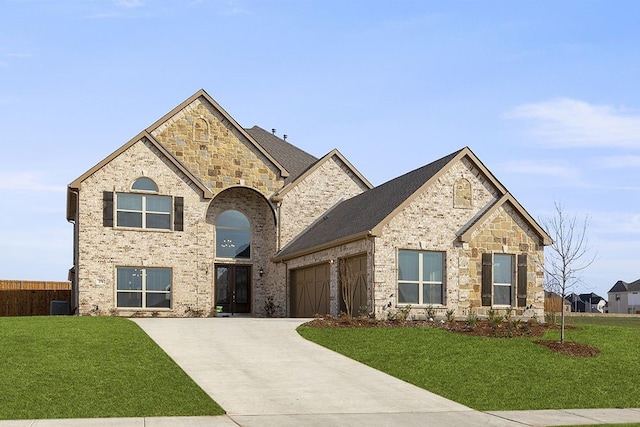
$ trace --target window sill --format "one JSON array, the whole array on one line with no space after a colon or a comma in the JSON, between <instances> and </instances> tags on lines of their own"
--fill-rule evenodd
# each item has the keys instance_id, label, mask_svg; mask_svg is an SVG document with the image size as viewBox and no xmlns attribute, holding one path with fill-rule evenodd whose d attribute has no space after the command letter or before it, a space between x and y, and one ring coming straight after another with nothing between
<instances>
[{"instance_id":1,"label":"window sill","mask_svg":"<svg viewBox=\"0 0 640 427\"><path fill-rule=\"evenodd\" d=\"M112 227L113 230L122 231L129 231L150 232L171 233L175 231L171 229L146 228L130 227L114 226L116 227Z\"/></svg>"}]
</instances>

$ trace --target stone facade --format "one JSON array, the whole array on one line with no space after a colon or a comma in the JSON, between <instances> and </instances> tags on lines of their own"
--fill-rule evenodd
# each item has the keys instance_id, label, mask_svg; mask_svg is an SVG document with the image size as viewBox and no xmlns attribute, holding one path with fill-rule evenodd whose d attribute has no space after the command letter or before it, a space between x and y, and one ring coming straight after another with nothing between
<instances>
[{"instance_id":1,"label":"stone facade","mask_svg":"<svg viewBox=\"0 0 640 427\"><path fill-rule=\"evenodd\" d=\"M252 188L269 197L283 185L283 179L279 177L277 168L249 142L241 132L231 126L228 120L203 99L198 98L156 129L150 133L168 149L211 189L215 192L234 186L244 186Z\"/></svg>"},{"instance_id":2,"label":"stone facade","mask_svg":"<svg viewBox=\"0 0 640 427\"><path fill-rule=\"evenodd\" d=\"M452 309L459 317L473 312L483 316L490 307L481 306L482 253L527 254L527 304L517 314L542 316L544 298L542 266L545 235L511 197L504 203L507 192L467 148L446 165L380 223L345 238L305 249L285 259L278 254L343 202L369 190L370 186L337 150L316 161L312 156L305 157L309 166L299 176L286 179L288 172L205 93L200 91L136 139L131 141L69 185L67 216L74 224L74 285L78 314L184 316L217 314L216 271L226 268L248 271L248 314L256 316L292 316L290 272L318 265L329 265L329 314L338 315L341 307L339 262L343 259L366 254L366 307L378 317L386 317L389 311L404 308L398 301L398 250L436 251L445 254L444 303L436 307L442 313ZM105 220L116 215L118 210L104 201L106 192L116 201L121 194L136 193L132 185L140 176L152 179L159 191L141 193L169 197L172 205L172 227L162 230L126 227ZM139 309L117 307L117 268L165 268L171 270L171 304L169 308ZM223 258L216 251L216 227L219 215L228 210L240 211L249 223L250 257ZM288 146L281 140L279 161L287 161ZM356 206L355 217L376 206ZM423 313L426 306L412 306L414 316ZM359 257L359 281L363 277L364 261Z\"/></svg>"}]
</instances>

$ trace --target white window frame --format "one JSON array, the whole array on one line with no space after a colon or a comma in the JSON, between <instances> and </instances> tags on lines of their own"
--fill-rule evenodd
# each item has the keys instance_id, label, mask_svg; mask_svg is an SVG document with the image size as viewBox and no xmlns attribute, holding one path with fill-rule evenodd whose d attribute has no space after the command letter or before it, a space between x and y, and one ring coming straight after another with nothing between
<instances>
[{"instance_id":1,"label":"white window frame","mask_svg":"<svg viewBox=\"0 0 640 427\"><path fill-rule=\"evenodd\" d=\"M397 253L397 263L398 267L396 277L396 282L398 298L398 305L435 306L445 306L446 300L446 251L432 251L403 249L399 249ZM399 260L401 252L411 252L418 253L418 280L401 280L399 277ZM424 272L423 256L428 253L440 254L442 258L442 281L437 281L426 280L423 276ZM416 284L418 287L418 303L408 302L399 302L400 297L399 286L406 283L407 284ZM437 303L429 302L424 302L424 292L423 285L441 285L441 302Z\"/></svg>"},{"instance_id":2,"label":"white window frame","mask_svg":"<svg viewBox=\"0 0 640 427\"><path fill-rule=\"evenodd\" d=\"M514 307L514 301L515 289L517 285L515 278L516 272L516 256L512 254L504 253L494 253L492 259L492 288L491 292L492 296L492 306L499 307ZM508 283L497 282L495 279L496 257L506 257L510 258L510 263L511 267L510 276L511 281ZM496 286L505 287L509 287L509 304L505 304L497 303L495 301L496 294L495 289Z\"/></svg>"},{"instance_id":3,"label":"white window frame","mask_svg":"<svg viewBox=\"0 0 640 427\"><path fill-rule=\"evenodd\" d=\"M124 310L137 310L144 309L158 311L163 311L171 310L173 306L173 272L172 268L160 267L147 267L125 266L116 267L115 276L115 284L116 296L114 304L116 308ZM142 285L140 290L118 289L118 269L135 269L140 271ZM168 289L164 291L152 290L146 290L147 284L146 278L148 270L168 270L170 279L170 283ZM118 293L141 293L141 306L118 306ZM147 307L146 300L146 294L163 294L168 295L169 303L169 307Z\"/></svg>"}]
</instances>

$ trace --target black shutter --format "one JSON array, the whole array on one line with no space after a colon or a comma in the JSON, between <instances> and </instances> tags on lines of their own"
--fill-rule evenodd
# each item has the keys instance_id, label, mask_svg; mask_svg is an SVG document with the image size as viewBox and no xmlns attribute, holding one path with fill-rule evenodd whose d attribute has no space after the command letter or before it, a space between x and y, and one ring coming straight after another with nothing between
<instances>
[{"instance_id":1,"label":"black shutter","mask_svg":"<svg viewBox=\"0 0 640 427\"><path fill-rule=\"evenodd\" d=\"M493 261L493 257L491 253L482 253L482 275L481 296L482 306L491 306L492 296L492 277Z\"/></svg>"},{"instance_id":2,"label":"black shutter","mask_svg":"<svg viewBox=\"0 0 640 427\"><path fill-rule=\"evenodd\" d=\"M113 216L113 212L114 192L103 191L103 227L113 227L114 225Z\"/></svg>"},{"instance_id":3,"label":"black shutter","mask_svg":"<svg viewBox=\"0 0 640 427\"><path fill-rule=\"evenodd\" d=\"M174 197L174 231L184 231L183 221L184 201L184 197Z\"/></svg>"},{"instance_id":4,"label":"black shutter","mask_svg":"<svg viewBox=\"0 0 640 427\"><path fill-rule=\"evenodd\" d=\"M517 256L518 260L517 285L517 303L518 307L526 307L527 293L527 254L521 254Z\"/></svg>"}]
</instances>

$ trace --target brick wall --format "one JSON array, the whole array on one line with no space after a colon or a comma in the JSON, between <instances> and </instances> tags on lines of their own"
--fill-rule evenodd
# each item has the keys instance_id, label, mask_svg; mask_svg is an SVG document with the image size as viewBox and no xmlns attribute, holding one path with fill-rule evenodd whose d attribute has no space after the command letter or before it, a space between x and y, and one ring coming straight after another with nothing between
<instances>
[{"instance_id":1,"label":"brick wall","mask_svg":"<svg viewBox=\"0 0 640 427\"><path fill-rule=\"evenodd\" d=\"M366 188L352 173L337 156L333 156L321 165L304 179L297 183L295 187L288 191L283 198L280 210L281 232L281 247L283 247L324 213L341 200L347 199L363 192Z\"/></svg>"}]
</instances>

